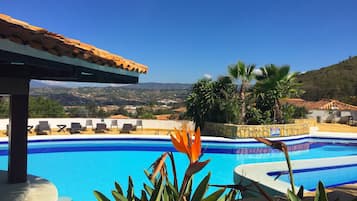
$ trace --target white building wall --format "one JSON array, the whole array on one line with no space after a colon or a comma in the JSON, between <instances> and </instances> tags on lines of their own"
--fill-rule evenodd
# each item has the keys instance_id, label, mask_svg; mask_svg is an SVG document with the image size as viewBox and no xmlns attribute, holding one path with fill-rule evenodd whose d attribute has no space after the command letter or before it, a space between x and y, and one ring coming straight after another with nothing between
<instances>
[{"instance_id":1,"label":"white building wall","mask_svg":"<svg viewBox=\"0 0 357 201\"><path fill-rule=\"evenodd\" d=\"M339 111L340 112L340 116L336 116L336 115L338 111L334 110L336 111L333 111L333 114L330 114L330 111L328 110L310 110L308 115L306 116L309 118L313 118L317 120L318 117L320 117L321 123L324 122L332 115L334 115L334 120L337 122L343 117L351 116L351 112L349 111Z\"/></svg>"}]
</instances>

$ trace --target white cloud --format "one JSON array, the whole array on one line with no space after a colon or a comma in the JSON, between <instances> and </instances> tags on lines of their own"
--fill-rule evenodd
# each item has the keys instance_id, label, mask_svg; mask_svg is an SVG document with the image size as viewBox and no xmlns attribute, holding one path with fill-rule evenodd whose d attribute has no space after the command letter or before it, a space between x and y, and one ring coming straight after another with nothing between
<instances>
[{"instance_id":1,"label":"white cloud","mask_svg":"<svg viewBox=\"0 0 357 201\"><path fill-rule=\"evenodd\" d=\"M262 75L262 73L261 69L254 69L253 74L258 75Z\"/></svg>"},{"instance_id":2,"label":"white cloud","mask_svg":"<svg viewBox=\"0 0 357 201\"><path fill-rule=\"evenodd\" d=\"M212 75L206 73L205 75L204 73L204 78L208 79L212 79Z\"/></svg>"}]
</instances>

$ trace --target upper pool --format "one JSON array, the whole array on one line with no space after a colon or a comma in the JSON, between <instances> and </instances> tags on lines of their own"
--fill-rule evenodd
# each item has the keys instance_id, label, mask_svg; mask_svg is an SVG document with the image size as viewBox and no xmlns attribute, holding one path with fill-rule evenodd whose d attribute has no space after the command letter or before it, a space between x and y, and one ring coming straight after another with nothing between
<instances>
[{"instance_id":1,"label":"upper pool","mask_svg":"<svg viewBox=\"0 0 357 201\"><path fill-rule=\"evenodd\" d=\"M29 139L28 173L40 176L50 180L57 186L60 196L70 197L75 201L94 201L93 190L98 190L109 196L115 180L126 187L129 174L133 177L134 185L137 191L141 189L143 182L147 182L143 170L149 168L153 161L165 151L174 151L169 138L165 137L158 138L125 136L113 137L102 137L90 136L83 138L71 136L71 138L59 138ZM194 181L212 171L210 184L233 184L233 169L240 164L281 161L285 160L283 154L278 151L271 149L260 143L250 140L231 140L215 138L203 138L203 159L212 159L206 168L196 177ZM304 159L334 157L354 155L357 153L357 139L347 139L315 138L304 136L303 137L291 138L285 140L289 147L291 160ZM7 170L7 142L3 140L0 144L0 169ZM179 173L183 174L188 162L185 155L175 152L175 157Z\"/></svg>"}]
</instances>

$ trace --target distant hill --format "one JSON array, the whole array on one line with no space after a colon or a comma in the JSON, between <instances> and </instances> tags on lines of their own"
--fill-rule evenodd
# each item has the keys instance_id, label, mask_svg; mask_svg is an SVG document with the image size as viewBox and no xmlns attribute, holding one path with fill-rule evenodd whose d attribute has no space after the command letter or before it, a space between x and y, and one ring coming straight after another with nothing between
<instances>
[{"instance_id":1,"label":"distant hill","mask_svg":"<svg viewBox=\"0 0 357 201\"><path fill-rule=\"evenodd\" d=\"M121 88L130 89L134 89L155 90L186 90L191 88L192 84L176 83L165 83L147 82L149 83L128 84L123 84L122 86L118 86ZM71 88L92 87L94 88L98 86L93 83L91 83L85 84L81 83L67 82L69 84L64 84L65 82L58 86L51 84L46 84L46 82L42 82L38 80L32 80L30 84L31 89L32 88L64 88L62 87ZM112 86L110 84L106 85L104 85L106 84L99 86L103 88Z\"/></svg>"},{"instance_id":2,"label":"distant hill","mask_svg":"<svg viewBox=\"0 0 357 201\"><path fill-rule=\"evenodd\" d=\"M158 103L159 101L166 100L170 100L179 104L183 103L187 96L188 95L191 84L179 84L157 83L140 83L142 84L119 86L97 87L71 87L67 88L61 87L31 87L30 92L30 96L43 96L58 101L63 105L67 106L84 105L92 103L99 105L145 105Z\"/></svg>"},{"instance_id":3,"label":"distant hill","mask_svg":"<svg viewBox=\"0 0 357 201\"><path fill-rule=\"evenodd\" d=\"M30 83L30 87L33 88L42 88L51 87L51 85L48 85L42 82L36 80L32 80Z\"/></svg>"},{"instance_id":4,"label":"distant hill","mask_svg":"<svg viewBox=\"0 0 357 201\"><path fill-rule=\"evenodd\" d=\"M354 56L340 62L340 63L325 67L318 70L309 71L298 76L297 78L298 82L302 83L302 88L307 92L301 97L307 100L319 100L324 98L335 99L350 103L351 104L357 104L357 56Z\"/></svg>"},{"instance_id":5,"label":"distant hill","mask_svg":"<svg viewBox=\"0 0 357 201\"><path fill-rule=\"evenodd\" d=\"M127 85L122 86L122 88L134 89L157 90L186 90L191 88L192 86L192 84L174 83L159 83L150 82L146 83L141 83L137 84Z\"/></svg>"}]
</instances>

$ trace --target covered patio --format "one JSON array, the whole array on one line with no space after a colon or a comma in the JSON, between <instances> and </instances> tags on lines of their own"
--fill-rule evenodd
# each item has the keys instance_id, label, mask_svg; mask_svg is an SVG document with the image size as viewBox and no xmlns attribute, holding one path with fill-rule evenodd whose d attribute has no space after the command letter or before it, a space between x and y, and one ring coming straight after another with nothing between
<instances>
[{"instance_id":1,"label":"covered patio","mask_svg":"<svg viewBox=\"0 0 357 201\"><path fill-rule=\"evenodd\" d=\"M30 181L37 181L32 176L28 180L27 169L27 139L29 84L31 79L43 80L66 81L85 82L108 83L137 83L140 74L148 72L147 66L140 64L74 39L67 38L59 34L53 33L39 27L34 26L6 15L0 14L0 94L10 96L10 112L8 144L8 158L7 183L31 183ZM15 194L8 192L8 200L17 200L12 198ZM25 188L21 184L21 190L31 192ZM16 192L22 196L24 192ZM44 199L49 200L48 197Z\"/></svg>"}]
</instances>

